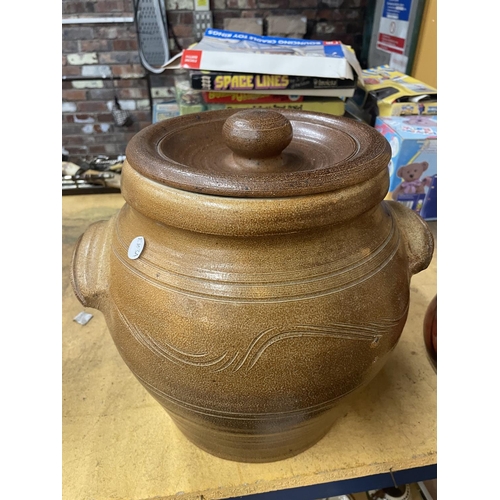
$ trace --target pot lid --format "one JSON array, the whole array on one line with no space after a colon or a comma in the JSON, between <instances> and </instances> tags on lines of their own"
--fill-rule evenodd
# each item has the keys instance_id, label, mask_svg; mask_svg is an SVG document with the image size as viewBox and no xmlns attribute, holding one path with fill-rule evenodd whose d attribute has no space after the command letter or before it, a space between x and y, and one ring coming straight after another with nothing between
<instances>
[{"instance_id":1,"label":"pot lid","mask_svg":"<svg viewBox=\"0 0 500 500\"><path fill-rule=\"evenodd\" d=\"M318 113L290 110L247 109L240 111L229 109L174 117L145 128L131 139L126 150L127 161L137 172L154 181L187 191L232 197L278 197L304 195L337 190L366 181L387 167L391 156L390 146L384 137L372 127L352 119Z\"/></svg>"}]
</instances>

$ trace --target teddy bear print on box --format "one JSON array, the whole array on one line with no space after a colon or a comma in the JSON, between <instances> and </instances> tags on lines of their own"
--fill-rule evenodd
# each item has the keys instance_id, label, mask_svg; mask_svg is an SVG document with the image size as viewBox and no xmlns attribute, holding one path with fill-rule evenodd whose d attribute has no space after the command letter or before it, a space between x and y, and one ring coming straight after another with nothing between
<instances>
[{"instance_id":1,"label":"teddy bear print on box","mask_svg":"<svg viewBox=\"0 0 500 500\"><path fill-rule=\"evenodd\" d=\"M405 117L378 117L375 126L378 131L384 135L391 145L392 157L389 165L390 181L390 186L387 198L400 202L418 213L426 220L437 220L437 116L429 117L407 116Z\"/></svg>"},{"instance_id":2,"label":"teddy bear print on box","mask_svg":"<svg viewBox=\"0 0 500 500\"><path fill-rule=\"evenodd\" d=\"M422 178L423 173L428 169L429 165L430 164L426 161L413 163L399 167L396 174L403 180L392 193L392 199L397 201L399 196L403 195L420 194L425 194L425 187L430 187L432 183L432 178L428 176Z\"/></svg>"}]
</instances>

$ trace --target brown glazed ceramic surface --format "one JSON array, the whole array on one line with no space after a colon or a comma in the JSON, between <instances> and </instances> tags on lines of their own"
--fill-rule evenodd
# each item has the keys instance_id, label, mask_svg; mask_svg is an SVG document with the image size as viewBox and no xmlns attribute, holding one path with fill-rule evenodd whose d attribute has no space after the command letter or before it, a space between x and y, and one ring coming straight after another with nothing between
<instances>
[{"instance_id":1,"label":"brown glazed ceramic surface","mask_svg":"<svg viewBox=\"0 0 500 500\"><path fill-rule=\"evenodd\" d=\"M231 460L254 462L274 461L292 456L315 444L332 426L339 400L370 380L382 367L398 341L408 314L410 276L428 267L433 251L433 238L423 219L400 204L383 201L388 189L389 143L373 128L348 119L312 113L226 110L178 117L151 126L138 133L129 144L122 174L122 193L127 203L113 219L89 226L75 249L72 281L76 295L84 306L101 309L121 356L144 387L165 408L182 432L194 443L210 453ZM143 236L145 245L138 259L128 258L129 245L137 236Z\"/></svg>"},{"instance_id":2,"label":"brown glazed ceramic surface","mask_svg":"<svg viewBox=\"0 0 500 500\"><path fill-rule=\"evenodd\" d=\"M437 296L436 294L429 304L426 311L423 324L423 331L424 341L428 357L434 369L437 371Z\"/></svg>"}]
</instances>

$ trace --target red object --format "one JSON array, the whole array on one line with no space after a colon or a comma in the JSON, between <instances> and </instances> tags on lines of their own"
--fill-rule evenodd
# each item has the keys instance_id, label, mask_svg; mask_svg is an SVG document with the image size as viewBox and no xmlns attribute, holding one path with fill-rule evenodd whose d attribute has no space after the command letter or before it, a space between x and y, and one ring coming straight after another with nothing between
<instances>
[{"instance_id":1,"label":"red object","mask_svg":"<svg viewBox=\"0 0 500 500\"><path fill-rule=\"evenodd\" d=\"M202 51L198 50L183 50L181 58L181 66L184 68L199 69L202 55Z\"/></svg>"},{"instance_id":2,"label":"red object","mask_svg":"<svg viewBox=\"0 0 500 500\"><path fill-rule=\"evenodd\" d=\"M404 54L405 39L391 35L380 33L378 39L378 47L382 49L388 49L392 52L398 53L400 54Z\"/></svg>"}]
</instances>

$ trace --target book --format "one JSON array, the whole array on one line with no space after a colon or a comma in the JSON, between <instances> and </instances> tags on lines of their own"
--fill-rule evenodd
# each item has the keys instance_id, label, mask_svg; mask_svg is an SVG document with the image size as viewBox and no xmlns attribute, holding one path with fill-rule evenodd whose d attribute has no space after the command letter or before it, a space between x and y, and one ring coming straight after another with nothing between
<instances>
[{"instance_id":1,"label":"book","mask_svg":"<svg viewBox=\"0 0 500 500\"><path fill-rule=\"evenodd\" d=\"M345 104L343 100L339 98L331 98L323 99L319 98L310 100L304 99L303 101L294 103L283 103L285 102L275 103L243 104L226 103L228 104L206 104L206 110L225 109L242 109L255 108L280 109L292 109L322 113L340 116L344 115L345 109Z\"/></svg>"},{"instance_id":2,"label":"book","mask_svg":"<svg viewBox=\"0 0 500 500\"><path fill-rule=\"evenodd\" d=\"M191 71L189 75L192 89L216 92L256 93L272 95L297 95L347 97L353 96L356 86L356 75L351 79L308 77L297 75L274 75L270 74L222 72L210 71Z\"/></svg>"},{"instance_id":3,"label":"book","mask_svg":"<svg viewBox=\"0 0 500 500\"><path fill-rule=\"evenodd\" d=\"M185 68L190 69L241 73L279 75L291 75L353 80L355 74L361 79L362 71L353 49L337 41L325 41L261 36L245 33L208 28L200 41L172 58L163 67L167 69Z\"/></svg>"},{"instance_id":4,"label":"book","mask_svg":"<svg viewBox=\"0 0 500 500\"><path fill-rule=\"evenodd\" d=\"M210 104L216 104L220 103L224 104L228 103L239 104L279 103L288 103L301 102L305 96L285 95L259 94L249 93L227 92L211 92L203 91L202 96L205 103Z\"/></svg>"}]
</instances>

